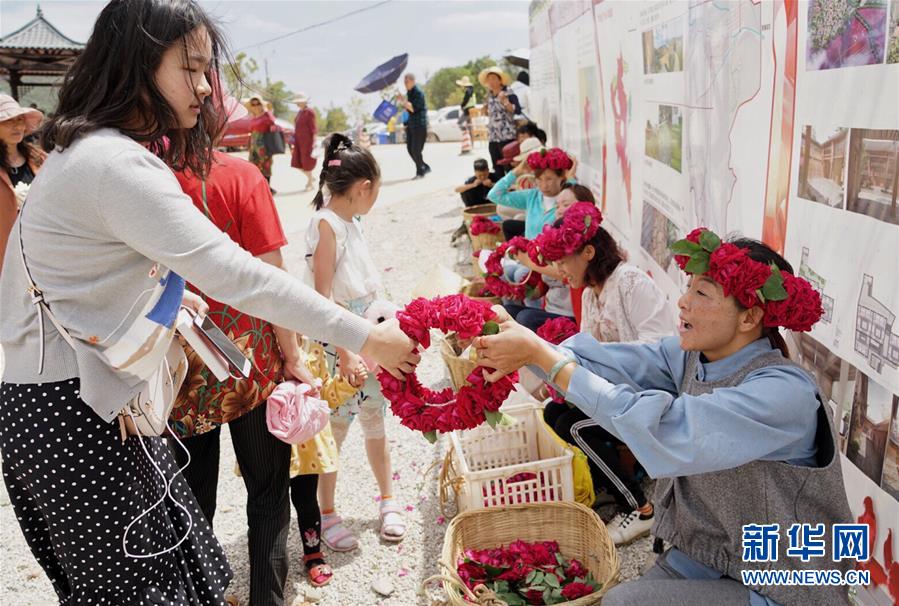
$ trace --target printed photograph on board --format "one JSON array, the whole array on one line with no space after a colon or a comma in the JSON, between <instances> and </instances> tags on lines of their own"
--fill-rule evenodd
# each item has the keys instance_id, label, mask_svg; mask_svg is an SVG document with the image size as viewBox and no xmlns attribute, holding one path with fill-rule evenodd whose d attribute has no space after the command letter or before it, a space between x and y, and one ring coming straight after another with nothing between
<instances>
[{"instance_id":1,"label":"printed photograph on board","mask_svg":"<svg viewBox=\"0 0 899 606\"><path fill-rule=\"evenodd\" d=\"M647 119L645 129L645 151L646 155L680 172L682 171L682 153L683 115L681 109L675 106L667 105L659 105L655 120Z\"/></svg>"},{"instance_id":2,"label":"printed photograph on board","mask_svg":"<svg viewBox=\"0 0 899 606\"><path fill-rule=\"evenodd\" d=\"M866 375L859 373L855 383L849 440L846 455L851 462L876 484L880 484L881 480L895 396L886 388L872 380Z\"/></svg>"},{"instance_id":3,"label":"printed photograph on board","mask_svg":"<svg viewBox=\"0 0 899 606\"><path fill-rule=\"evenodd\" d=\"M845 194L845 173L846 169L849 129L844 128L825 129L807 125L802 130L798 187L799 197L835 208L843 209Z\"/></svg>"},{"instance_id":4,"label":"printed photograph on board","mask_svg":"<svg viewBox=\"0 0 899 606\"><path fill-rule=\"evenodd\" d=\"M641 231L641 246L666 273L673 261L673 255L670 250L670 246L676 241L682 237L680 230L668 217L651 204L645 201L643 207Z\"/></svg>"},{"instance_id":5,"label":"printed photograph on board","mask_svg":"<svg viewBox=\"0 0 899 606\"><path fill-rule=\"evenodd\" d=\"M580 155L579 160L587 166L597 169L602 166L602 152L604 120L598 74L596 66L591 66L578 69L578 86L579 108L581 130L579 138Z\"/></svg>"},{"instance_id":6,"label":"printed photograph on board","mask_svg":"<svg viewBox=\"0 0 899 606\"><path fill-rule=\"evenodd\" d=\"M856 379L860 374L855 366L843 359L807 333L790 332L788 342L792 359L814 376L819 387L821 398L828 408L838 436L838 450L845 454L848 441Z\"/></svg>"},{"instance_id":7,"label":"printed photograph on board","mask_svg":"<svg viewBox=\"0 0 899 606\"><path fill-rule=\"evenodd\" d=\"M683 18L679 18L657 25L653 29L643 32L642 39L644 70L644 74L653 74L683 71L683 32L684 22Z\"/></svg>"},{"instance_id":8,"label":"printed photograph on board","mask_svg":"<svg viewBox=\"0 0 899 606\"><path fill-rule=\"evenodd\" d=\"M899 0L891 0L890 7L889 37L886 62L889 63L899 63Z\"/></svg>"},{"instance_id":9,"label":"printed photograph on board","mask_svg":"<svg viewBox=\"0 0 899 606\"><path fill-rule=\"evenodd\" d=\"M884 58L887 10L887 3L883 0L812 0L808 5L806 63L807 70L823 70L883 63Z\"/></svg>"},{"instance_id":10,"label":"printed photograph on board","mask_svg":"<svg viewBox=\"0 0 899 606\"><path fill-rule=\"evenodd\" d=\"M897 201L899 170L899 130L869 129L858 129L852 128L849 140L849 149L846 208L850 211L866 215L879 220L899 225L899 205Z\"/></svg>"},{"instance_id":11,"label":"printed photograph on board","mask_svg":"<svg viewBox=\"0 0 899 606\"><path fill-rule=\"evenodd\" d=\"M884 462L881 484L881 488L895 499L899 500L899 396L894 396L892 418Z\"/></svg>"}]
</instances>

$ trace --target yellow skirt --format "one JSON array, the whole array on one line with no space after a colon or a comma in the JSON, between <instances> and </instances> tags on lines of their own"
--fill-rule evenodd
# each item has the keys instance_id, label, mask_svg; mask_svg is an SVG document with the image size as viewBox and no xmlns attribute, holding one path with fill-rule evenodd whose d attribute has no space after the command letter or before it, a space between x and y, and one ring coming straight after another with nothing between
<instances>
[{"instance_id":1,"label":"yellow skirt","mask_svg":"<svg viewBox=\"0 0 899 606\"><path fill-rule=\"evenodd\" d=\"M311 439L301 444L292 446L290 469L290 478L300 475L317 474L336 472L338 468L339 455L336 443L329 423L321 432Z\"/></svg>"}]
</instances>

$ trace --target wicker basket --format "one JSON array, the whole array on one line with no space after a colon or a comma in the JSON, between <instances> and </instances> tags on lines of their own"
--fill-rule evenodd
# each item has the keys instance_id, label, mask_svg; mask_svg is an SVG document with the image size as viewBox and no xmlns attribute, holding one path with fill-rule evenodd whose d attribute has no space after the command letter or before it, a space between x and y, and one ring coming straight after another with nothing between
<instances>
[{"instance_id":1,"label":"wicker basket","mask_svg":"<svg viewBox=\"0 0 899 606\"><path fill-rule=\"evenodd\" d=\"M478 215L493 218L497 213L497 208L496 204L488 203L490 204L483 204L467 207L462 210L463 218L466 227L470 227L474 217Z\"/></svg>"},{"instance_id":2,"label":"wicker basket","mask_svg":"<svg viewBox=\"0 0 899 606\"><path fill-rule=\"evenodd\" d=\"M483 280L475 280L464 286L460 291L460 293L467 296L472 299L488 302L493 305L497 305L502 303L501 297L491 296L483 296L481 292L485 289L485 284Z\"/></svg>"},{"instance_id":3,"label":"wicker basket","mask_svg":"<svg viewBox=\"0 0 899 606\"><path fill-rule=\"evenodd\" d=\"M444 569L443 584L450 606L469 606L480 603L477 596L469 591L455 573L455 565L466 549L485 549L505 546L516 540L532 542L553 540L557 542L563 556L580 560L602 586L600 591L578 599L561 603L562 606L585 606L598 604L602 596L619 581L619 560L617 552L604 524L596 513L583 505L571 502L558 502L476 510L461 514L449 524L445 535L441 564Z\"/></svg>"},{"instance_id":4,"label":"wicker basket","mask_svg":"<svg viewBox=\"0 0 899 606\"><path fill-rule=\"evenodd\" d=\"M470 235L473 252L476 253L484 249L493 250L501 243L505 241L505 238L501 230L500 232L496 234L484 233L476 235Z\"/></svg>"},{"instance_id":5,"label":"wicker basket","mask_svg":"<svg viewBox=\"0 0 899 606\"><path fill-rule=\"evenodd\" d=\"M451 449L443 466L449 470L444 474L444 481L453 488L458 511L462 512L471 510L541 502L574 501L574 486L572 468L572 453L563 447L551 436L542 420L542 408L539 404L526 403L506 406L501 409L517 422L512 426L491 428L485 425L465 432L455 431L450 434Z\"/></svg>"},{"instance_id":6,"label":"wicker basket","mask_svg":"<svg viewBox=\"0 0 899 606\"><path fill-rule=\"evenodd\" d=\"M445 336L441 344L441 354L446 365L449 371L451 380L454 388L457 391L467 384L467 378L477 365L475 361L461 357L462 349L459 345L457 335L453 333Z\"/></svg>"},{"instance_id":7,"label":"wicker basket","mask_svg":"<svg viewBox=\"0 0 899 606\"><path fill-rule=\"evenodd\" d=\"M497 213L497 206L494 204L482 204L463 209L463 219L469 234L472 245L473 252L476 253L484 249L494 249L499 244L505 240L502 230L496 234L490 234L486 233L475 235L471 235L471 226L473 219L477 216L483 216L497 223L501 223L502 219ZM480 271L476 268L477 274Z\"/></svg>"}]
</instances>

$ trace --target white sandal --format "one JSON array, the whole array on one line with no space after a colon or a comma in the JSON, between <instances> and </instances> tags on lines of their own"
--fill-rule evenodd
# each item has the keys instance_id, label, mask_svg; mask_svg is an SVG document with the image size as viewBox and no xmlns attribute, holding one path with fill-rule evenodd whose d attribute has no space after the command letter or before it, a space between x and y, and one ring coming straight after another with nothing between
<instances>
[{"instance_id":1,"label":"white sandal","mask_svg":"<svg viewBox=\"0 0 899 606\"><path fill-rule=\"evenodd\" d=\"M406 532L406 526L403 519L402 510L391 501L382 501L380 507L379 513L381 526L380 529L380 537L385 540L391 542L399 542L404 539Z\"/></svg>"}]
</instances>

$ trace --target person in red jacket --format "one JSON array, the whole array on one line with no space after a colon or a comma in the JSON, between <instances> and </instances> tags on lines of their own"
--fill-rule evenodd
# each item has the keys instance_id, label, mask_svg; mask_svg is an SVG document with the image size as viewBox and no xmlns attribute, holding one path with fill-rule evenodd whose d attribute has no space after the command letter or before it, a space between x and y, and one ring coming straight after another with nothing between
<instances>
[{"instance_id":1,"label":"person in red jacket","mask_svg":"<svg viewBox=\"0 0 899 606\"><path fill-rule=\"evenodd\" d=\"M291 166L302 170L307 179L305 191L310 191L315 187L312 172L316 165L316 159L312 154L317 130L315 112L308 105L308 96L300 92L292 101L298 105L299 109L295 119L295 140L291 162Z\"/></svg>"}]
</instances>

